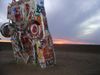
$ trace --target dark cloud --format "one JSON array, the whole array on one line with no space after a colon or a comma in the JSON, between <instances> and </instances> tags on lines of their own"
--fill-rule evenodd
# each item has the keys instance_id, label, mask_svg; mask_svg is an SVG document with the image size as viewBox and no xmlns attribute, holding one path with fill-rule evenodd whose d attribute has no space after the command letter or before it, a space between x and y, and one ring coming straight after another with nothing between
<instances>
[{"instance_id":1,"label":"dark cloud","mask_svg":"<svg viewBox=\"0 0 100 75\"><path fill-rule=\"evenodd\" d=\"M91 29L91 34L85 35L84 34L84 33L79 34L79 32L85 31L85 28L88 26L86 26L82 28L79 27L86 21L92 17L95 17L95 13L96 15L98 10L99 12L100 8L99 10L100 6L99 3L100 1L98 0L74 0L76 1L70 0L60 0L59 3L60 4L56 4L56 1L57 0L54 0L55 2L54 1L55 5L53 5L51 3L52 13L52 14L47 11L48 22L49 24L49 28L53 36L62 38L64 37L69 38L80 41L84 41L92 43L96 43L100 44L100 42L97 42L98 39L93 38L96 36L99 36L95 34L97 34L100 33L100 31L98 31L98 33L96 28L95 30L92 34L92 30ZM56 6L57 9L52 8L55 6L56 5ZM47 10L49 10L48 7ZM93 20L96 21L96 19ZM95 24L96 26L96 23ZM84 36L81 36L82 35Z\"/></svg>"},{"instance_id":2,"label":"dark cloud","mask_svg":"<svg viewBox=\"0 0 100 75\"><path fill-rule=\"evenodd\" d=\"M91 43L100 44L100 39L99 41L100 34L99 36L100 30L99 32L100 27L98 25L100 24L100 22L98 24L97 21L98 20L100 21L100 13L99 15L100 11L100 0L44 0L45 2L46 14L47 12L48 25L51 33L54 39L55 37L62 38L67 38L78 41L90 42ZM6 8L7 5L9 0L5 1L7 1L2 4L0 2L0 7L2 7ZM0 10L0 17L1 15L1 14L6 15L6 13L5 9L2 8L2 13ZM94 24L91 22L95 22ZM7 3L6 4L6 5L3 4ZM93 27L94 25L94 29ZM94 20L91 20L92 19ZM97 27L98 26L98 29Z\"/></svg>"}]
</instances>

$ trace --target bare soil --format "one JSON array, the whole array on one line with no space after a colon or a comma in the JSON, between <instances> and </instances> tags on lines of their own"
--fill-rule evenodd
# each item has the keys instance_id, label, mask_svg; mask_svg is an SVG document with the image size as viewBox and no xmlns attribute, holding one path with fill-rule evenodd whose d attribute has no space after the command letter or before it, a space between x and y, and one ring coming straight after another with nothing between
<instances>
[{"instance_id":1,"label":"bare soil","mask_svg":"<svg viewBox=\"0 0 100 75\"><path fill-rule=\"evenodd\" d=\"M23 64L19 64L15 63L13 55L13 51L11 45L12 44L6 43L0 43L0 75L100 75L100 46L98 45L54 45L55 49L56 56L57 62L57 63L54 67L50 67L45 69L41 69L39 65L36 66L28 64L29 65Z\"/></svg>"}]
</instances>

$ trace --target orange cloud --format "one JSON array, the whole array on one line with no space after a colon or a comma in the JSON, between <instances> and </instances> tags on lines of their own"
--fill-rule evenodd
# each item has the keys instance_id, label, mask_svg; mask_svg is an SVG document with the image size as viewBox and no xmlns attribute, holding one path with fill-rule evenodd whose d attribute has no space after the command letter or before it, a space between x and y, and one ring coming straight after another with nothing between
<instances>
[{"instance_id":1,"label":"orange cloud","mask_svg":"<svg viewBox=\"0 0 100 75\"><path fill-rule=\"evenodd\" d=\"M56 38L58 39L53 39L53 43L56 44L87 44L89 43L75 41L64 39L60 39Z\"/></svg>"}]
</instances>

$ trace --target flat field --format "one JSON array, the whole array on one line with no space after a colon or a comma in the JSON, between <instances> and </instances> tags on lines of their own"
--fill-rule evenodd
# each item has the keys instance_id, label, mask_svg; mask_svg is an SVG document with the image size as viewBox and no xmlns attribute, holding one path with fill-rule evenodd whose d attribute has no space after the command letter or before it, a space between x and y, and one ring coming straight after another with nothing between
<instances>
[{"instance_id":1,"label":"flat field","mask_svg":"<svg viewBox=\"0 0 100 75\"><path fill-rule=\"evenodd\" d=\"M45 69L42 69L38 66L22 64L16 64L14 60L13 53L13 51L10 43L0 43L0 75L100 75L100 45L54 45L55 48L56 58L57 63L56 64L54 67L50 67Z\"/></svg>"}]
</instances>

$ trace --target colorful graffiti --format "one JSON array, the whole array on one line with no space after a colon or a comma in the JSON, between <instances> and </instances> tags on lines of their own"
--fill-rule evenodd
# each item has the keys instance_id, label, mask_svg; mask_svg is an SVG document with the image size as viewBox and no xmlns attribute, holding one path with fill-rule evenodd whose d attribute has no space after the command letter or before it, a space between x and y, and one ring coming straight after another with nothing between
<instances>
[{"instance_id":1,"label":"colorful graffiti","mask_svg":"<svg viewBox=\"0 0 100 75\"><path fill-rule=\"evenodd\" d=\"M41 68L45 68L51 65L53 65L57 62L55 62L56 58L55 60L55 54L53 44L52 38L48 28L48 26L45 10L44 5L44 1L42 0L23 0L15 1L17 0L12 0L12 4L11 2L8 7L7 17L9 20L9 22L2 25L1 28L1 32L4 37L11 37L11 39L14 55L16 59L17 62L23 62L29 64L40 64Z\"/></svg>"}]
</instances>

